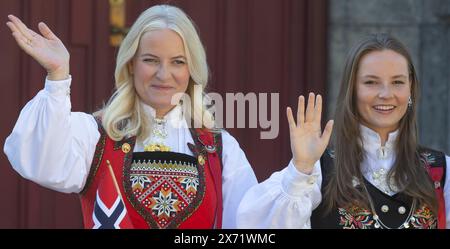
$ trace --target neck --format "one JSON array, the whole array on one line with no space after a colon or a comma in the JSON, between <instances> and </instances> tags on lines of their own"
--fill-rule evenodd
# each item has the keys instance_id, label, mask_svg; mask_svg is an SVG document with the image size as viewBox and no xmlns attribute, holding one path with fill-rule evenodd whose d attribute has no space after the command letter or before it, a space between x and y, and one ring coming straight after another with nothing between
<instances>
[{"instance_id":1,"label":"neck","mask_svg":"<svg viewBox=\"0 0 450 249\"><path fill-rule=\"evenodd\" d=\"M156 118L159 119L163 119L165 115L167 112L165 113L158 113L157 111L156 116Z\"/></svg>"},{"instance_id":2,"label":"neck","mask_svg":"<svg viewBox=\"0 0 450 249\"><path fill-rule=\"evenodd\" d=\"M382 128L378 127L374 127L363 123L363 125L371 130L376 133L377 133L380 139L381 146L385 146L389 138L390 133L394 132L397 128L398 127L384 127Z\"/></svg>"},{"instance_id":3,"label":"neck","mask_svg":"<svg viewBox=\"0 0 450 249\"><path fill-rule=\"evenodd\" d=\"M176 106L172 106L168 108L155 108L156 118L161 119L162 119Z\"/></svg>"},{"instance_id":4,"label":"neck","mask_svg":"<svg viewBox=\"0 0 450 249\"><path fill-rule=\"evenodd\" d=\"M389 129L375 129L375 130L378 134L380 138L381 146L385 146L386 142L388 141L389 135L392 132L396 130L394 129L395 130Z\"/></svg>"},{"instance_id":5,"label":"neck","mask_svg":"<svg viewBox=\"0 0 450 249\"><path fill-rule=\"evenodd\" d=\"M386 143L388 139L389 133L387 132L378 132L379 135L381 140L381 146L384 146Z\"/></svg>"},{"instance_id":6,"label":"neck","mask_svg":"<svg viewBox=\"0 0 450 249\"><path fill-rule=\"evenodd\" d=\"M156 110L156 118L159 119L163 119L164 117L169 111L162 111Z\"/></svg>"}]
</instances>

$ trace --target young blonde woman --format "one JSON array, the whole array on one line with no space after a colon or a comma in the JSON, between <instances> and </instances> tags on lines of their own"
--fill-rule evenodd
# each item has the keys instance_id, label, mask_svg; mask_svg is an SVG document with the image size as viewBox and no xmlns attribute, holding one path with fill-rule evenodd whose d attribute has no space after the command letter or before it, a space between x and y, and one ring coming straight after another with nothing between
<instances>
[{"instance_id":1,"label":"young blonde woman","mask_svg":"<svg viewBox=\"0 0 450 249\"><path fill-rule=\"evenodd\" d=\"M214 128L213 118L203 105L202 99L208 78L208 70L204 48L191 21L184 12L173 6L159 5L150 8L141 14L130 30L119 49L115 74L116 91L103 109L93 115L82 113L71 112L70 91L69 54L63 44L43 22L39 24L39 34L26 27L18 18L11 15L7 24L20 47L42 65L48 72L44 87L23 109L11 135L7 138L4 149L14 169L24 177L56 191L80 193L85 228L235 228L237 208L245 192L257 183L254 173L238 143L229 133ZM185 93L189 95L191 105L185 106L176 96ZM183 108L190 110L194 119L185 118ZM191 129L193 123L199 124L203 128ZM194 91L195 86L202 91Z\"/></svg>"},{"instance_id":2,"label":"young blonde woman","mask_svg":"<svg viewBox=\"0 0 450 249\"><path fill-rule=\"evenodd\" d=\"M326 150L328 141L320 138L320 124L321 102L314 102L314 94L309 95L308 107L305 114L303 97L301 97L296 124L289 111L291 134L297 134L298 138L293 146L297 163L280 172L275 173L265 182L253 187L245 196L239 209L238 221L251 227L304 228L356 228L360 229L373 228L450 228L450 172L449 168L450 158L441 152L419 146L417 133L416 116L419 92L420 87L411 57L403 44L389 35L377 34L364 39L353 47L346 62L335 114L335 125L333 150ZM255 198L259 198L258 203L251 202ZM297 177L292 176L294 170Z\"/></svg>"}]
</instances>

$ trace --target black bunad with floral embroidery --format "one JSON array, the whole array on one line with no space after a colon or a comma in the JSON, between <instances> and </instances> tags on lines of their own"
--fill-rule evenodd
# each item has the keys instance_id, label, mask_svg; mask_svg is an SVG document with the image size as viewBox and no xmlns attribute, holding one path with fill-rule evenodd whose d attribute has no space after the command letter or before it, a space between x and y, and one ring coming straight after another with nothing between
<instances>
[{"instance_id":1,"label":"black bunad with floral embroidery","mask_svg":"<svg viewBox=\"0 0 450 249\"><path fill-rule=\"evenodd\" d=\"M364 179L364 183L372 201L373 208L368 209L355 206L348 208L339 207L331 212L326 212L324 201L312 212L311 221L311 228L352 229L394 228L407 228L432 229L438 227L438 216L432 212L430 208L426 205L421 205L405 194L400 192L391 196L386 194L373 185L368 181ZM421 159L429 169L437 169L444 174L439 176L440 182L434 182L436 189L443 189L445 178L446 164L445 155L444 153L425 148L421 148L419 151ZM333 172L334 167L333 158L333 153L327 150L320 160L323 179L321 192L324 197L324 188L328 183ZM433 172L428 170L431 177ZM445 211L443 221L445 222ZM443 202L443 199L438 201Z\"/></svg>"}]
</instances>

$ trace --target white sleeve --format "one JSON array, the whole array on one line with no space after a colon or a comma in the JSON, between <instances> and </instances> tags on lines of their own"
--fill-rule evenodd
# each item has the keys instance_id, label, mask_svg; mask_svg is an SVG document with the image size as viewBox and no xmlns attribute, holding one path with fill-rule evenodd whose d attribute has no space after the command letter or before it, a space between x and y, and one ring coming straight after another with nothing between
<instances>
[{"instance_id":1,"label":"white sleeve","mask_svg":"<svg viewBox=\"0 0 450 249\"><path fill-rule=\"evenodd\" d=\"M444 197L445 201L446 217L446 228L449 229L450 229L450 157L448 156L446 156L446 177L444 185Z\"/></svg>"},{"instance_id":2,"label":"white sleeve","mask_svg":"<svg viewBox=\"0 0 450 249\"><path fill-rule=\"evenodd\" d=\"M45 86L22 110L12 132L5 141L4 150L13 168L22 176L43 186L57 191L69 193L78 192L83 189L100 135L96 122L93 116L85 113L71 112L70 93L71 78L61 81L51 81L46 79Z\"/></svg>"},{"instance_id":3,"label":"white sleeve","mask_svg":"<svg viewBox=\"0 0 450 249\"><path fill-rule=\"evenodd\" d=\"M248 191L240 205L238 213L238 228L256 228L260 229L273 228L311 228L310 219L312 212L321 202L321 186L322 178L321 174L320 161L316 161L313 171L309 176L298 171L291 160L288 166L282 170L271 175L267 180L253 187Z\"/></svg>"},{"instance_id":4,"label":"white sleeve","mask_svg":"<svg viewBox=\"0 0 450 249\"><path fill-rule=\"evenodd\" d=\"M236 216L239 205L244 195L247 191L251 187L257 184L257 179L250 164L235 138L231 136L228 132L222 130L222 162L223 166L222 179L223 205L223 217L222 228L228 229L231 228L236 228Z\"/></svg>"}]
</instances>

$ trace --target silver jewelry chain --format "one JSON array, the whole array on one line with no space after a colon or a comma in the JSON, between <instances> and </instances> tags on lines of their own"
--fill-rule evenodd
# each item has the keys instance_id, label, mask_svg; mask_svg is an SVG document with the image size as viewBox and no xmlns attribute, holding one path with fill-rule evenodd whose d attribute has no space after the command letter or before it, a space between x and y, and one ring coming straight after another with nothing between
<instances>
[{"instance_id":1,"label":"silver jewelry chain","mask_svg":"<svg viewBox=\"0 0 450 249\"><path fill-rule=\"evenodd\" d=\"M168 134L166 128L166 120L154 118L154 124L152 128L152 134L155 138L164 139L166 138Z\"/></svg>"},{"instance_id":2,"label":"silver jewelry chain","mask_svg":"<svg viewBox=\"0 0 450 249\"><path fill-rule=\"evenodd\" d=\"M375 222L375 228L386 229L396 229L409 228L411 220L413 222L416 220L413 216L414 212L416 208L416 203L417 205L416 199L414 199L407 217L403 223L398 227L396 228L392 228L388 226L383 223L375 210L375 208L371 197L364 183L363 185L364 189L368 197L369 204L373 214L373 218Z\"/></svg>"}]
</instances>

